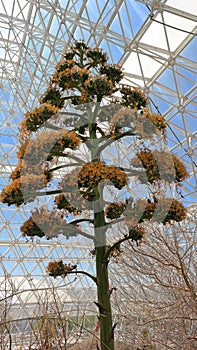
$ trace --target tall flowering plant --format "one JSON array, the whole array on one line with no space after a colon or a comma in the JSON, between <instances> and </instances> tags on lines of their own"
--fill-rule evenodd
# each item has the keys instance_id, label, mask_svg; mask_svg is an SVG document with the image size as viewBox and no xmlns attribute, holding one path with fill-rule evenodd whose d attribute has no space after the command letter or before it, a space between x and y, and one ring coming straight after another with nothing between
<instances>
[{"instance_id":1,"label":"tall flowering plant","mask_svg":"<svg viewBox=\"0 0 197 350\"><path fill-rule=\"evenodd\" d=\"M119 66L108 63L106 54L100 48L90 48L83 42L75 42L74 46L65 51L50 80L49 86L39 101L40 105L26 113L20 125L20 146L18 152L18 164L10 176L10 183L1 192L1 201L10 205L22 206L41 198L50 197L54 203L34 208L30 217L21 227L22 235L31 238L35 236L48 239L56 238L61 234L68 238L80 235L90 241L90 250L95 258L95 275L77 269L77 265L61 261L51 261L46 269L51 277L61 276L65 278L69 274L81 274L91 278L97 289L97 302L100 332L100 350L114 349L114 327L111 306L112 290L109 286L108 265L113 258L118 258L125 241L140 242L146 233L146 220L166 224L184 220L187 211L179 200L168 195L189 175L180 160L166 149L165 138L166 123L163 116L152 113L148 108L148 98L140 89L120 84L124 74ZM121 236L118 229L118 225L125 226L125 234Z\"/></svg>"}]
</instances>

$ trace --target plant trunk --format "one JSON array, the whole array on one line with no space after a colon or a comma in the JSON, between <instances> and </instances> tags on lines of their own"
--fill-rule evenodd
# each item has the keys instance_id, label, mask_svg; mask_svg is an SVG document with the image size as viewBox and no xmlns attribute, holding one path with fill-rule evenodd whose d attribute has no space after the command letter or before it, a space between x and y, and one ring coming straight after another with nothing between
<instances>
[{"instance_id":1,"label":"plant trunk","mask_svg":"<svg viewBox=\"0 0 197 350\"><path fill-rule=\"evenodd\" d=\"M106 238L104 224L104 213L102 209L102 211L95 213L95 235L97 240L96 251L96 266L97 288L97 292L99 312L100 326L100 346L101 350L114 350L114 339L112 325L112 315L110 299L110 293L108 273L108 262L103 260L106 252Z\"/></svg>"},{"instance_id":2,"label":"plant trunk","mask_svg":"<svg viewBox=\"0 0 197 350\"><path fill-rule=\"evenodd\" d=\"M100 350L114 350L114 341L112 321L112 315L110 299L109 279L108 274L108 261L104 261L105 254L107 249L106 244L106 232L104 211L103 196L103 188L101 183L94 188L95 202L93 202L94 212L94 229L96 244L95 242L96 262L97 293L97 301L99 310L100 330ZM90 139L94 141L92 145L91 152L91 161L100 161L100 155L97 154L98 149L98 145L96 141L97 137L95 128L96 124L90 124L89 125Z\"/></svg>"}]
</instances>

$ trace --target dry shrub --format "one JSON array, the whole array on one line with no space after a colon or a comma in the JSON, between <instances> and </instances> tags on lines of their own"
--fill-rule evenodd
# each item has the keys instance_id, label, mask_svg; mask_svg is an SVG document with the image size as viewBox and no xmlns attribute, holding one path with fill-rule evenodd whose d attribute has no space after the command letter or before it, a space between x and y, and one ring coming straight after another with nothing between
<instances>
[{"instance_id":1,"label":"dry shrub","mask_svg":"<svg viewBox=\"0 0 197 350\"><path fill-rule=\"evenodd\" d=\"M85 339L81 342L79 342L68 349L70 350L96 350L98 349L96 345L98 341L93 337L95 336L89 336L89 337ZM115 341L115 350L131 350L129 346L129 345L118 342Z\"/></svg>"}]
</instances>

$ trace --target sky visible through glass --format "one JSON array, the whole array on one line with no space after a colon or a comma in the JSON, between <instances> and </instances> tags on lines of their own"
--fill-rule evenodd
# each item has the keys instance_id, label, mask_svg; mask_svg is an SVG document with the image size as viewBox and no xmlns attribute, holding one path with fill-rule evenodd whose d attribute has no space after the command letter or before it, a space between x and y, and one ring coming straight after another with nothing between
<instances>
[{"instance_id":1,"label":"sky visible through glass","mask_svg":"<svg viewBox=\"0 0 197 350\"><path fill-rule=\"evenodd\" d=\"M181 1L169 0L160 2L161 6L156 6L155 0L146 5L146 1L127 0L118 2L114 0L106 1L73 1L59 1L59 6L55 7L54 1L0 0L0 128L1 142L0 149L2 162L1 167L1 188L7 184L10 171L16 163L16 157L18 138L18 125L24 112L35 106L40 95L45 89L55 65L59 60L66 44L69 45L73 39L83 39L93 46L99 45L108 53L109 61L122 64L125 74L124 83L141 87L149 94L153 111L158 111L165 116L168 123L168 145L174 152L183 159L191 175L185 185L183 203L188 206L196 203L197 175L196 177L197 119L196 90L196 49L197 45L195 16L197 15L197 4L195 0ZM25 242L21 239L19 227L27 217L27 213L23 208L18 209L1 205L2 209L0 214L1 228L1 235L0 256L8 273L16 275L36 275L39 279L45 272L44 265L46 257L54 258L64 254L61 245L56 247L41 243L30 248L31 242ZM80 263L89 265L88 270L93 267L88 261ZM73 258L79 253L73 250ZM22 245L17 245L21 241Z\"/></svg>"}]
</instances>

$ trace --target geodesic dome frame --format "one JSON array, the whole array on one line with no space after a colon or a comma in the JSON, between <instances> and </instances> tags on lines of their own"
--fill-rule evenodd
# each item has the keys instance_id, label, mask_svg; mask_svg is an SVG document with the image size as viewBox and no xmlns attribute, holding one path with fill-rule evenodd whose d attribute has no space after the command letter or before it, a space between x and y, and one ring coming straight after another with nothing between
<instances>
[{"instance_id":1,"label":"geodesic dome frame","mask_svg":"<svg viewBox=\"0 0 197 350\"><path fill-rule=\"evenodd\" d=\"M8 177L16 162L18 124L22 118L22 114L36 105L39 97L45 89L51 74L65 47L71 46L74 40L82 39L90 45L102 47L107 53L110 61L122 65L125 73L123 83L141 87L149 96L152 110L162 113L168 122L167 134L169 146L184 162L188 169L190 176L185 183L183 203L187 206L195 204L197 196L196 153L197 135L196 76L196 34L197 6L195 0L182 1L166 0L110 0L106 1L80 0L12 0L8 1L0 0L0 97L1 112L1 188L8 183ZM2 206L0 215L1 227L0 260L0 273L11 281L12 276L22 277L16 284L15 288L24 289L38 289L44 286L48 288L53 284L47 276L45 267L48 260L69 256L72 261L77 262L90 271L94 269L93 263L88 253L88 245L59 239L51 242L34 241L30 243L21 237L19 227L26 218L27 212L22 208ZM79 295L84 302L89 300L94 293L93 287L88 279L83 277L82 279L68 279L66 298L68 292L72 297L72 303L76 309ZM54 286L58 288L63 282L56 281ZM26 306L22 299L18 299L24 309Z\"/></svg>"}]
</instances>

